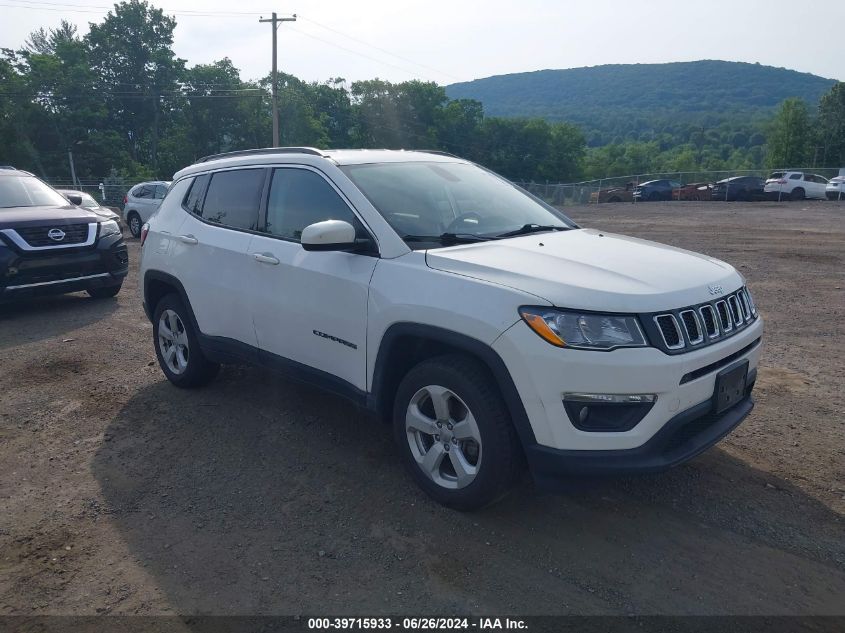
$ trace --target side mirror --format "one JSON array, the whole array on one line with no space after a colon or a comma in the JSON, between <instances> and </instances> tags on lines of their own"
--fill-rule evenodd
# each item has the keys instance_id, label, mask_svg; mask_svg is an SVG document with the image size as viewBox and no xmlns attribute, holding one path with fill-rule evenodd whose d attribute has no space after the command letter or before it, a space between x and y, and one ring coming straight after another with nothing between
<instances>
[{"instance_id":1,"label":"side mirror","mask_svg":"<svg viewBox=\"0 0 845 633\"><path fill-rule=\"evenodd\" d=\"M77 206L81 206L82 204L82 196L75 194L68 194L66 197L70 203Z\"/></svg>"},{"instance_id":2,"label":"side mirror","mask_svg":"<svg viewBox=\"0 0 845 633\"><path fill-rule=\"evenodd\" d=\"M301 245L307 251L341 251L355 249L358 245L356 238L356 232L353 226L347 222L338 220L327 220L309 225L304 228L301 235Z\"/></svg>"}]
</instances>

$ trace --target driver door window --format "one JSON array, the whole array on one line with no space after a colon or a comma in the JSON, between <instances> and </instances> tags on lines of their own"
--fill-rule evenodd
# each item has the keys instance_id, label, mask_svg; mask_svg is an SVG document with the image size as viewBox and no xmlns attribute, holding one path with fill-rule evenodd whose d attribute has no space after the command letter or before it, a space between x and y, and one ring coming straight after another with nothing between
<instances>
[{"instance_id":1,"label":"driver door window","mask_svg":"<svg viewBox=\"0 0 845 633\"><path fill-rule=\"evenodd\" d=\"M295 168L281 168L275 170L270 188L265 225L265 232L284 239L299 242L303 229L311 224L327 220L341 220L352 224L357 231L361 231L361 225L348 206L340 196L323 177L307 169Z\"/></svg>"}]
</instances>

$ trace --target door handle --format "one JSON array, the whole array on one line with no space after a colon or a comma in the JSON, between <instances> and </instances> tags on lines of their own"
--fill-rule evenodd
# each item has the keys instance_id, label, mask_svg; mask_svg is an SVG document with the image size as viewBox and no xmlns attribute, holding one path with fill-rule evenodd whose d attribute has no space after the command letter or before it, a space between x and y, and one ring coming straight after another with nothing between
<instances>
[{"instance_id":1,"label":"door handle","mask_svg":"<svg viewBox=\"0 0 845 633\"><path fill-rule=\"evenodd\" d=\"M179 238L183 243L187 244L194 245L198 244L198 240L193 235L187 234L189 235L180 235Z\"/></svg>"},{"instance_id":2,"label":"door handle","mask_svg":"<svg viewBox=\"0 0 845 633\"><path fill-rule=\"evenodd\" d=\"M267 264L273 265L277 265L281 262L279 259L271 255L262 253L254 253L253 256L256 261Z\"/></svg>"}]
</instances>

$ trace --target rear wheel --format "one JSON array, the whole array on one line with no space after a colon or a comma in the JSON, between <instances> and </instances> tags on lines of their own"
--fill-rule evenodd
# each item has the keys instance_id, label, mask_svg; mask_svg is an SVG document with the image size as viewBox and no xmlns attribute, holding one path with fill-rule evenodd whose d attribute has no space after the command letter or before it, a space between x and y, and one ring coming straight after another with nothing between
<instances>
[{"instance_id":1,"label":"rear wheel","mask_svg":"<svg viewBox=\"0 0 845 633\"><path fill-rule=\"evenodd\" d=\"M119 292L121 290L122 284L117 284L119 285L87 289L87 293L93 298L98 299L110 298L116 296Z\"/></svg>"},{"instance_id":2,"label":"rear wheel","mask_svg":"<svg viewBox=\"0 0 845 633\"><path fill-rule=\"evenodd\" d=\"M403 461L416 482L424 491L441 504L460 510L475 510L491 503L503 496L519 474L522 463L518 440L507 408L496 385L482 364L466 356L448 355L424 361L412 369L399 384L394 405L394 432Z\"/></svg>"},{"instance_id":3,"label":"rear wheel","mask_svg":"<svg viewBox=\"0 0 845 633\"><path fill-rule=\"evenodd\" d=\"M797 187L791 191L790 198L792 200L801 200L805 199L806 193L804 189L800 187Z\"/></svg>"},{"instance_id":4,"label":"rear wheel","mask_svg":"<svg viewBox=\"0 0 845 633\"><path fill-rule=\"evenodd\" d=\"M153 335L155 348L160 367L169 381L177 387L188 388L203 386L212 380L219 370L219 364L209 361L203 354L186 309L178 295L170 294L161 299L155 309L153 321Z\"/></svg>"},{"instance_id":5,"label":"rear wheel","mask_svg":"<svg viewBox=\"0 0 845 633\"><path fill-rule=\"evenodd\" d=\"M131 233L133 237L139 238L141 234L142 221L140 217L135 211L129 213L128 220L128 226Z\"/></svg>"}]
</instances>

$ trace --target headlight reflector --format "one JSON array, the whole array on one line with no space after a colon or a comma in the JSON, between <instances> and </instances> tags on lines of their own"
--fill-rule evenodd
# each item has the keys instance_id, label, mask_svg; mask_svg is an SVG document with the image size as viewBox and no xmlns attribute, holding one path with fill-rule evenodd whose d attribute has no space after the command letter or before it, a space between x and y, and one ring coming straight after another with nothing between
<instances>
[{"instance_id":1,"label":"headlight reflector","mask_svg":"<svg viewBox=\"0 0 845 633\"><path fill-rule=\"evenodd\" d=\"M528 326L543 339L555 346L594 350L610 350L622 347L645 347L647 343L636 317L628 315L587 313L539 307L521 307L519 313Z\"/></svg>"}]
</instances>

